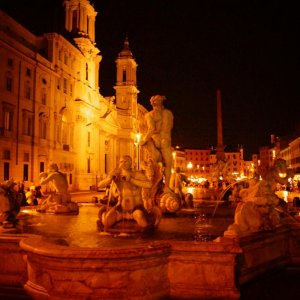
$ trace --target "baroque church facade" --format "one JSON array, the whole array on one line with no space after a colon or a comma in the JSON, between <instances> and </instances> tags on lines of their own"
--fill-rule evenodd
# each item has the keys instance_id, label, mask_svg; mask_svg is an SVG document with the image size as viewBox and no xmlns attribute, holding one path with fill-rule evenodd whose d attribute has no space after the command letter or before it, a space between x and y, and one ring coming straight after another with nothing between
<instances>
[{"instance_id":1,"label":"baroque church facade","mask_svg":"<svg viewBox=\"0 0 300 300\"><path fill-rule=\"evenodd\" d=\"M147 110L138 103L137 77L136 79L137 64L130 50L127 37L122 48L116 59L116 74L115 95L106 97L100 94L99 71L102 55L95 42L95 24L97 13L88 0L64 0L65 20L64 26L68 37L56 32L46 33L41 36L34 35L4 12L0 10L0 153L0 181L12 179L16 181L24 181L26 185L38 184L40 172L47 171L49 163L56 163L61 171L67 174L70 190L85 190L95 187L100 178L116 166L121 156L127 154L133 157L135 162L138 156L136 144L136 138L138 131L138 120Z\"/></svg>"}]
</instances>

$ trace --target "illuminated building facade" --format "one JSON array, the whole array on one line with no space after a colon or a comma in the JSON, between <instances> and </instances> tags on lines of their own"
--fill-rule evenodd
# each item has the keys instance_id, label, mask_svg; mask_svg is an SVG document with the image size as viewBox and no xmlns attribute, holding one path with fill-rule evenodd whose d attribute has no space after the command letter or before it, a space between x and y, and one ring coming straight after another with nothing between
<instances>
[{"instance_id":1,"label":"illuminated building facade","mask_svg":"<svg viewBox=\"0 0 300 300\"><path fill-rule=\"evenodd\" d=\"M102 57L95 43L95 22L97 13L88 0L64 0L66 37L59 33L46 33L41 36L35 36L20 24L0 10L0 135L0 180L13 179L17 181L25 181L26 185L39 183L39 172L46 171L50 161L58 164L60 171L66 173L71 190L87 190L96 185L100 178L114 168L123 154L135 155L134 142L137 126L138 111L142 111L137 104L136 69L137 65L130 51L127 38L116 60L117 75L115 88L116 96L107 97L101 96L99 84L99 70Z\"/></svg>"},{"instance_id":2,"label":"illuminated building facade","mask_svg":"<svg viewBox=\"0 0 300 300\"><path fill-rule=\"evenodd\" d=\"M290 142L287 147L281 150L280 153L280 157L286 160L287 164L288 167L292 168L297 175L297 180L299 180L300 178L299 173L300 175L300 137L297 137L297 138L291 141Z\"/></svg>"},{"instance_id":3,"label":"illuminated building facade","mask_svg":"<svg viewBox=\"0 0 300 300\"><path fill-rule=\"evenodd\" d=\"M189 167L187 167L188 169L188 174L192 175L194 177L202 177L206 178L208 175L210 171L210 156L211 150L207 149L185 149L186 161Z\"/></svg>"},{"instance_id":4,"label":"illuminated building facade","mask_svg":"<svg viewBox=\"0 0 300 300\"><path fill-rule=\"evenodd\" d=\"M273 166L275 160L279 157L280 149L280 140L279 138L274 136L275 135L271 135L271 144L266 146L263 146L259 148L260 168L260 174L264 175L266 173L267 169Z\"/></svg>"},{"instance_id":5,"label":"illuminated building facade","mask_svg":"<svg viewBox=\"0 0 300 300\"><path fill-rule=\"evenodd\" d=\"M213 167L217 162L217 154L216 150L212 149L184 149L185 154L186 166L185 170L186 170L188 176L196 179L199 178L205 178L209 180L211 179L210 177ZM246 166L250 166L250 162L245 161L243 157L243 148L235 149L229 149L229 147L225 147L224 152L225 162L225 166L223 171L227 179L235 179L244 176L245 172ZM253 170L249 168L246 169L249 169L248 175L251 177L253 174Z\"/></svg>"}]
</instances>

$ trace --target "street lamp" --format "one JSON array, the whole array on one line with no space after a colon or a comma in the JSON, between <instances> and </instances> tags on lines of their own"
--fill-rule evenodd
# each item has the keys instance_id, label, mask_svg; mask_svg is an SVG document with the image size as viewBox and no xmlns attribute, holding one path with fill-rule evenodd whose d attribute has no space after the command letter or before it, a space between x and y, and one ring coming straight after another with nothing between
<instances>
[{"instance_id":1,"label":"street lamp","mask_svg":"<svg viewBox=\"0 0 300 300\"><path fill-rule=\"evenodd\" d=\"M176 165L177 167L176 162L176 151L174 151L172 152L173 164L173 169L176 169Z\"/></svg>"},{"instance_id":2,"label":"street lamp","mask_svg":"<svg viewBox=\"0 0 300 300\"><path fill-rule=\"evenodd\" d=\"M135 138L136 138L134 144L136 146L137 156L137 169L139 170L140 153L139 148L141 147L139 147L141 139L141 133L136 133Z\"/></svg>"},{"instance_id":3,"label":"street lamp","mask_svg":"<svg viewBox=\"0 0 300 300\"><path fill-rule=\"evenodd\" d=\"M189 162L187 165L187 170L188 168L190 175L190 179L191 177L191 175L193 166L192 162Z\"/></svg>"}]
</instances>

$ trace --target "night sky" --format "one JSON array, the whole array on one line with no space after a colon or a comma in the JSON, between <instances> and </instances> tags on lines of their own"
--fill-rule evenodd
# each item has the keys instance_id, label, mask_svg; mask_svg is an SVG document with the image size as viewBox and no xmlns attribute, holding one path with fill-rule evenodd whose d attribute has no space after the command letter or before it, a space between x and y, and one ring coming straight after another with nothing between
<instances>
[{"instance_id":1,"label":"night sky","mask_svg":"<svg viewBox=\"0 0 300 300\"><path fill-rule=\"evenodd\" d=\"M139 66L137 72L139 95L139 103L151 110L149 99L153 94L164 94L167 98L165 105L174 112L173 146L178 145L182 147L203 148L217 144L216 101L216 89L220 88L222 95L223 119L223 142L228 145L244 145L247 159L251 153L257 153L259 147L270 143L270 134L281 136L295 132L299 128L300 78L299 48L300 26L296 1L258 0L249 1L227 0L179 1L175 0L145 0L141 1L101 0L93 0L94 5L98 13L96 21L96 43L103 57L100 69L100 91L103 96L113 95L116 76L115 60L122 47L126 35L128 36L131 50ZM51 31L48 21L52 20L52 26L58 26L53 16L57 15L57 9L61 9L59 0L24 0L17 4L13 1L1 0L0 6L34 33L41 31ZM43 14L43 5L48 6L47 15ZM50 11L56 5L56 15Z\"/></svg>"}]
</instances>

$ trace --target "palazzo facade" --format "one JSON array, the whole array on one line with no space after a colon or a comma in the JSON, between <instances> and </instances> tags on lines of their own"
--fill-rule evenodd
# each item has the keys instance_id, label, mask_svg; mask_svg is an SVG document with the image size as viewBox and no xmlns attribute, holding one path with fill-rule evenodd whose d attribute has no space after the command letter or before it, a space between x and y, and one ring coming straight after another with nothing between
<instances>
[{"instance_id":1,"label":"palazzo facade","mask_svg":"<svg viewBox=\"0 0 300 300\"><path fill-rule=\"evenodd\" d=\"M86 190L95 186L100 179L117 165L120 156L127 154L137 158L135 140L138 129L138 115L146 111L137 102L138 93L136 75L137 64L129 48L129 43L127 39L116 60L116 74L115 95L106 97L101 94L99 72L102 55L95 42L95 22L97 13L88 0L64 0L66 36L56 32L47 33L37 37L0 9L0 181L11 179L18 181L24 181L25 185L38 184L40 172L46 171L50 162L56 163L61 171L67 174L70 190Z\"/></svg>"}]
</instances>

